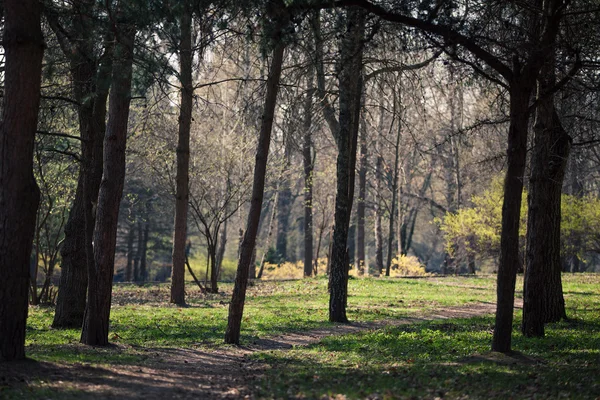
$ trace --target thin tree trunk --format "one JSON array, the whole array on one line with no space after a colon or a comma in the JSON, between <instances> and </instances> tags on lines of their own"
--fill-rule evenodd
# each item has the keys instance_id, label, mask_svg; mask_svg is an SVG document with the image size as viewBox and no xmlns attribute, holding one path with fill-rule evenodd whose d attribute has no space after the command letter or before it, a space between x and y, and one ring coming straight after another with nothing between
<instances>
[{"instance_id":1,"label":"thin tree trunk","mask_svg":"<svg viewBox=\"0 0 600 400\"><path fill-rule=\"evenodd\" d=\"M122 195L125 172L125 152L131 91L133 54L135 31L131 25L120 24L120 34L115 45L115 52L112 89L110 95L109 115L104 146L104 166L101 185L98 198L96 226L94 232L94 267L88 271L88 298L81 337L81 342L88 345L107 345L111 300L119 206Z\"/></svg>"},{"instance_id":2,"label":"thin tree trunk","mask_svg":"<svg viewBox=\"0 0 600 400\"><path fill-rule=\"evenodd\" d=\"M346 10L347 30L341 41L341 71L339 75L339 131L335 133L338 150L337 165L337 184L335 214L334 218L335 222L330 275L329 280L330 299L329 304L329 322L348 322L346 314L349 262L347 248L348 234L354 191L354 184L356 153L362 86L362 39L364 31L365 14L360 8L350 8Z\"/></svg>"},{"instance_id":3,"label":"thin tree trunk","mask_svg":"<svg viewBox=\"0 0 600 400\"><path fill-rule=\"evenodd\" d=\"M359 178L359 188L357 206L357 248L356 267L359 275L364 275L365 271L365 226L366 204L366 196L367 170L368 166L367 159L367 145L366 141L367 137L367 131L366 122L363 117L362 121L360 141Z\"/></svg>"},{"instance_id":4,"label":"thin tree trunk","mask_svg":"<svg viewBox=\"0 0 600 400\"><path fill-rule=\"evenodd\" d=\"M141 262L143 250L143 226L142 217L139 212L137 216L138 220L136 223L137 233L138 237L137 238L137 243L136 252L134 258L134 266L133 270L134 274L134 281L138 283L142 281L141 267Z\"/></svg>"},{"instance_id":5,"label":"thin tree trunk","mask_svg":"<svg viewBox=\"0 0 600 400\"><path fill-rule=\"evenodd\" d=\"M192 42L192 16L188 1L185 1L185 9L180 18L181 30L181 40L179 52L181 93L177 154L177 165L175 211L175 218L173 240L171 288L171 302L180 305L185 305L185 249L187 233L187 225L189 194L189 169L190 147L190 136L193 102L193 94L192 65L193 61Z\"/></svg>"},{"instance_id":6,"label":"thin tree trunk","mask_svg":"<svg viewBox=\"0 0 600 400\"><path fill-rule=\"evenodd\" d=\"M4 76L3 118L0 128L0 275L0 361L16 360L25 358L25 335L28 306L28 291L31 255L40 192L33 175L33 152L39 105L42 61L44 45L40 24L41 3L34 0L4 0L4 29L3 44L5 61Z\"/></svg>"},{"instance_id":7,"label":"thin tree trunk","mask_svg":"<svg viewBox=\"0 0 600 400\"><path fill-rule=\"evenodd\" d=\"M219 277L222 270L222 265L225 253L227 241L227 232L228 220L223 221L223 225L219 241L217 253L216 258L216 266Z\"/></svg>"},{"instance_id":8,"label":"thin tree trunk","mask_svg":"<svg viewBox=\"0 0 600 400\"><path fill-rule=\"evenodd\" d=\"M146 282L148 279L147 253L149 237L149 232L150 228L149 215L146 215L145 221L143 223L143 229L142 248L140 262L140 282Z\"/></svg>"},{"instance_id":9,"label":"thin tree trunk","mask_svg":"<svg viewBox=\"0 0 600 400\"><path fill-rule=\"evenodd\" d=\"M310 72L307 81L307 90L304 108L304 115L303 128L304 132L303 143L304 188L304 277L312 276L313 268L313 207L312 203L313 197L313 167L312 146L312 115L313 81L313 77Z\"/></svg>"},{"instance_id":10,"label":"thin tree trunk","mask_svg":"<svg viewBox=\"0 0 600 400\"><path fill-rule=\"evenodd\" d=\"M133 269L133 258L135 234L135 224L129 224L129 230L127 238L127 262L125 270L125 281L128 282L132 281Z\"/></svg>"},{"instance_id":11,"label":"thin tree trunk","mask_svg":"<svg viewBox=\"0 0 600 400\"><path fill-rule=\"evenodd\" d=\"M269 14L274 13L275 23L273 37L274 46L266 88L265 102L255 160L252 196L246 231L241 246L236 278L231 302L229 308L228 322L224 340L228 344L239 344L240 333L250 264L252 262L264 194L265 177L272 129L275 113L275 109L281 73L285 43L281 37L283 28L287 23L288 18L285 6L281 1L273 1L267 6Z\"/></svg>"},{"instance_id":12,"label":"thin tree trunk","mask_svg":"<svg viewBox=\"0 0 600 400\"><path fill-rule=\"evenodd\" d=\"M393 255L394 225L394 219L396 215L397 205L398 184L400 155L400 146L402 122L401 116L398 120L398 128L395 145L393 178L391 190L392 192L391 208L390 212L389 223L388 250L385 275L389 278ZM396 94L394 94L394 111L401 112L401 103L399 104Z\"/></svg>"},{"instance_id":13,"label":"thin tree trunk","mask_svg":"<svg viewBox=\"0 0 600 400\"><path fill-rule=\"evenodd\" d=\"M381 155L380 143L383 130L384 118L384 108L380 106L380 112L379 125L376 139L374 145L376 155L375 176L375 205L374 209L375 219L375 224L374 228L375 232L375 268L373 272L375 276L380 276L383 271L383 223L382 219L383 215L382 208L382 189L383 159Z\"/></svg>"},{"instance_id":14,"label":"thin tree trunk","mask_svg":"<svg viewBox=\"0 0 600 400\"><path fill-rule=\"evenodd\" d=\"M277 198L277 226L276 249L279 263L287 261L289 257L287 252L288 242L287 238L288 234L290 217L292 204L292 196L289 178L285 172L289 170L291 165L290 158L290 138L286 138L285 148L284 152L285 166L278 186L279 194Z\"/></svg>"},{"instance_id":15,"label":"thin tree trunk","mask_svg":"<svg viewBox=\"0 0 600 400\"><path fill-rule=\"evenodd\" d=\"M511 351L511 339L516 275L521 263L519 256L519 227L524 174L526 158L526 150L529 113L528 108L532 90L531 83L524 83L523 86L515 84L511 87L510 122L508 140L507 163L507 169L504 186L504 197L502 211L502 222L500 260L498 271L497 286L497 303L496 318L492 346L492 350L505 353Z\"/></svg>"},{"instance_id":16,"label":"thin tree trunk","mask_svg":"<svg viewBox=\"0 0 600 400\"><path fill-rule=\"evenodd\" d=\"M266 256L269 250L270 242L272 236L274 225L275 217L277 212L277 208L279 192L277 189L275 193L275 198L273 201L273 207L270 218L269 223L266 240L265 247L261 260L258 273L255 275L256 279L261 279L264 271L264 267L266 262Z\"/></svg>"}]
</instances>

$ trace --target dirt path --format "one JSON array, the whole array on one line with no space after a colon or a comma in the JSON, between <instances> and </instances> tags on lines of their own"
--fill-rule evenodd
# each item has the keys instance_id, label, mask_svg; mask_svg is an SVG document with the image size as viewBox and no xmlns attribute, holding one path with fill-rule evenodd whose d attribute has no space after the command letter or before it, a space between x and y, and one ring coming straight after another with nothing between
<instances>
[{"instance_id":1,"label":"dirt path","mask_svg":"<svg viewBox=\"0 0 600 400\"><path fill-rule=\"evenodd\" d=\"M495 313L495 305L490 303L474 303L467 306L438 308L425 317L365 323L354 323L268 337L240 347L220 347L212 349L154 348L138 348L115 346L116 351L123 350L134 351L146 361L135 365L111 366L94 366L87 364L68 364L30 361L14 364L0 364L0 399L3 399L2 386L21 390L24 398L97 399L142 399L146 400L191 399L251 399L254 386L263 369L263 365L250 360L249 356L256 352L278 349L289 349L295 346L305 346L319 341L326 336L347 334L392 325L399 325L434 319L463 318ZM33 397L28 385L49 389L46 393L35 390L42 395Z\"/></svg>"}]
</instances>

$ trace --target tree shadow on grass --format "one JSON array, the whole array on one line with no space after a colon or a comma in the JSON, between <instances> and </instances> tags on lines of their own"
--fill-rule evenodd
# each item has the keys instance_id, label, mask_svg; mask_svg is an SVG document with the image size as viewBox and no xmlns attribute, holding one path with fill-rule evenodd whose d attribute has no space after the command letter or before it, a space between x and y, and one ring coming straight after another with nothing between
<instances>
[{"instance_id":1,"label":"tree shadow on grass","mask_svg":"<svg viewBox=\"0 0 600 400\"><path fill-rule=\"evenodd\" d=\"M597 352L599 336L596 324L577 327L577 335L565 335L560 342L566 351L557 359L553 355L556 338L531 340L521 337L515 340L515 348L519 349L527 343L530 350L506 355L489 352L493 322L492 318L472 318L463 320L435 321L383 329L344 336L327 338L315 345L286 352L278 351L256 355L265 363L271 366L262 382L260 395L267 398L320 398L323 394L334 398L336 394L343 394L350 398L425 398L446 397L457 398L467 396L471 398L556 398L562 396L594 399L600 395L600 384L597 379L600 369L600 363L591 362Z\"/></svg>"},{"instance_id":2,"label":"tree shadow on grass","mask_svg":"<svg viewBox=\"0 0 600 400\"><path fill-rule=\"evenodd\" d=\"M237 399L251 393L246 383L248 374L253 373L254 364L245 362L245 353L229 351L211 352L193 349L158 348L138 349L138 359L134 362L123 364L116 360L113 353L121 351L118 347L106 350L104 364L82 362L68 363L28 361L12 363L0 363L0 399L161 399L217 399L224 398Z\"/></svg>"}]
</instances>

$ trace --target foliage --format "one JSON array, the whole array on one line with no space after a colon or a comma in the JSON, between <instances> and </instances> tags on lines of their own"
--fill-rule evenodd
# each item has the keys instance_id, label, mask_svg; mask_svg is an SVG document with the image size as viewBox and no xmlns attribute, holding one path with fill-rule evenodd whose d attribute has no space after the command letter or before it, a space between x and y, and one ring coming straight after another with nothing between
<instances>
[{"instance_id":1,"label":"foliage","mask_svg":"<svg viewBox=\"0 0 600 400\"><path fill-rule=\"evenodd\" d=\"M304 271L304 266L303 261L298 261L296 262L284 262L277 264L266 262L263 274L263 279L299 279L303 277Z\"/></svg>"},{"instance_id":2,"label":"foliage","mask_svg":"<svg viewBox=\"0 0 600 400\"><path fill-rule=\"evenodd\" d=\"M502 208L502 180L498 177L492 181L489 188L480 195L472 197L473 207L459 209L456 213L448 213L441 219L436 219L445 237L447 251L451 254L455 254L460 248L457 243L463 244L468 253L489 256L494 256L498 254L500 246L501 216ZM561 252L562 256L575 255L581 258L588 252L600 252L600 199L594 196L579 197L563 194L561 210L562 215L561 230ZM521 208L521 220L519 234L522 247L524 250L527 224L527 201L523 200ZM527 192L524 190L523 198L527 199Z\"/></svg>"},{"instance_id":3,"label":"foliage","mask_svg":"<svg viewBox=\"0 0 600 400\"><path fill-rule=\"evenodd\" d=\"M392 259L390 274L390 276L423 276L427 275L425 269L425 265L422 264L417 257L413 256L403 255L398 255L397 257Z\"/></svg>"}]
</instances>

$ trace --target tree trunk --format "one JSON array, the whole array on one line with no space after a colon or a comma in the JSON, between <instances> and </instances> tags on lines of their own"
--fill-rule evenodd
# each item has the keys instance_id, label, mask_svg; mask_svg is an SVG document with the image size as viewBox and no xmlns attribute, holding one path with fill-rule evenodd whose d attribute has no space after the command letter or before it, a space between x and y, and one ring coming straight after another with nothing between
<instances>
[{"instance_id":1,"label":"tree trunk","mask_svg":"<svg viewBox=\"0 0 600 400\"><path fill-rule=\"evenodd\" d=\"M65 228L65 236L61 252L62 259L60 281L54 318L52 328L81 328L86 302L87 280L87 270L85 219L83 182L84 178L84 171L80 168L78 183L74 200L69 215L69 219Z\"/></svg>"},{"instance_id":2,"label":"tree trunk","mask_svg":"<svg viewBox=\"0 0 600 400\"><path fill-rule=\"evenodd\" d=\"M532 165L528 201L527 246L523 310L522 333L528 337L544 335L544 323L559 321L566 317L561 278L560 237L561 199L562 185L569 153L571 140L564 129L556 113L552 91L555 85L554 62L550 61L544 66L538 79L538 91L535 123L534 124L534 146L531 163Z\"/></svg>"},{"instance_id":3,"label":"tree trunk","mask_svg":"<svg viewBox=\"0 0 600 400\"><path fill-rule=\"evenodd\" d=\"M534 14L530 17L524 19L524 27L529 31L530 35L538 40L537 49L531 51L523 66L515 60L513 67L514 76L510 82L510 123L508 135L507 168L504 186L504 196L502 212L502 225L500 257L497 284L497 312L491 350L506 353L511 351L511 338L516 274L522 264L519 255L519 225L526 154L529 113L529 101L540 72L547 61L555 42L564 8L562 0L544 1L533 5L543 7L543 12Z\"/></svg>"},{"instance_id":4,"label":"tree trunk","mask_svg":"<svg viewBox=\"0 0 600 400\"><path fill-rule=\"evenodd\" d=\"M266 87L265 102L256 154L252 195L246 230L240 249L240 254L232 298L229 308L228 322L224 339L225 343L234 344L239 344L240 333L250 264L252 262L264 194L265 177L272 129L275 113L275 109L281 74L285 44L281 37L283 28L287 23L288 18L285 6L281 1L273 1L268 4L269 14L274 13L275 24L273 34L274 47Z\"/></svg>"},{"instance_id":5,"label":"tree trunk","mask_svg":"<svg viewBox=\"0 0 600 400\"><path fill-rule=\"evenodd\" d=\"M505 353L511 351L511 339L516 275L521 263L519 256L519 227L524 173L526 158L526 150L529 113L529 101L533 89L531 84L525 80L511 85L510 122L508 138L507 163L507 170L504 185L504 196L502 212L501 246L497 282L497 306L494 333L491 350Z\"/></svg>"},{"instance_id":6,"label":"tree trunk","mask_svg":"<svg viewBox=\"0 0 600 400\"><path fill-rule=\"evenodd\" d=\"M150 224L149 219L149 215L147 215L143 223L143 230L142 245L140 263L140 282L146 282L148 279L147 253L148 244Z\"/></svg>"},{"instance_id":7,"label":"tree trunk","mask_svg":"<svg viewBox=\"0 0 600 400\"><path fill-rule=\"evenodd\" d=\"M42 61L44 45L40 24L41 3L34 0L4 0L4 31L3 42L5 61L4 77L3 118L0 130L0 273L2 277L0 281L0 361L16 360L25 358L24 344L28 306L28 289L30 274L30 259L40 193L33 174L33 152L39 105Z\"/></svg>"},{"instance_id":8,"label":"tree trunk","mask_svg":"<svg viewBox=\"0 0 600 400\"><path fill-rule=\"evenodd\" d=\"M380 153L380 137L383 127L383 108L381 108L380 125L378 132L378 137L375 144L376 157L377 157L375 169L375 211L374 209L375 217L375 265L374 276L380 276L383 271L383 223L382 219L383 215L382 208L382 187L383 159Z\"/></svg>"},{"instance_id":9,"label":"tree trunk","mask_svg":"<svg viewBox=\"0 0 600 400\"><path fill-rule=\"evenodd\" d=\"M303 143L304 188L304 269L304 277L312 276L313 266L313 208L312 204L313 196L313 170L314 168L312 154L312 130L311 132L312 122L313 77L310 73L307 82L307 90L304 108L304 115L303 128L304 132Z\"/></svg>"},{"instance_id":10,"label":"tree trunk","mask_svg":"<svg viewBox=\"0 0 600 400\"><path fill-rule=\"evenodd\" d=\"M180 68L181 98L179 121L177 156L175 218L173 240L171 288L171 302L180 306L185 304L185 249L187 233L187 225L189 194L189 169L190 147L190 133L192 117L193 99L193 92L192 65L193 61L192 42L192 14L189 8L189 2L186 1L185 9L180 18L181 30L181 40L179 52Z\"/></svg>"},{"instance_id":11,"label":"tree trunk","mask_svg":"<svg viewBox=\"0 0 600 400\"><path fill-rule=\"evenodd\" d=\"M220 276L222 269L222 264L224 257L226 248L227 238L227 227L228 223L226 219L223 223L223 225L218 245L218 248L216 258L216 267L218 272L218 276ZM254 278L254 276L251 277Z\"/></svg>"},{"instance_id":12,"label":"tree trunk","mask_svg":"<svg viewBox=\"0 0 600 400\"><path fill-rule=\"evenodd\" d=\"M339 84L339 130L335 136L338 148L337 167L337 184L332 255L329 282L330 299L329 304L329 321L346 323L348 320L346 314L349 260L346 248L354 189L355 163L362 88L362 41L364 30L365 14L361 9L352 7L346 10L346 17L347 29L341 41Z\"/></svg>"},{"instance_id":13,"label":"tree trunk","mask_svg":"<svg viewBox=\"0 0 600 400\"><path fill-rule=\"evenodd\" d=\"M279 264L280 263L288 261L287 247L288 243L287 237L289 228L289 221L291 212L292 200L292 196L289 179L284 172L280 181L279 188L279 194L277 200L277 227L276 250ZM287 138L287 143L285 143L285 154L284 156L286 164L284 171L289 171L290 167L289 138Z\"/></svg>"},{"instance_id":14,"label":"tree trunk","mask_svg":"<svg viewBox=\"0 0 600 400\"><path fill-rule=\"evenodd\" d=\"M357 207L357 231L356 238L357 242L356 257L356 268L359 275L364 275L365 271L365 226L366 204L366 196L367 192L366 188L367 178L367 170L368 166L367 161L367 131L366 122L363 118L361 127L360 144L359 173L358 172L359 181L359 185Z\"/></svg>"},{"instance_id":15,"label":"tree trunk","mask_svg":"<svg viewBox=\"0 0 600 400\"><path fill-rule=\"evenodd\" d=\"M128 226L129 230L127 238L127 262L125 270L125 282L131 282L133 274L133 265L135 232L135 224L129 224Z\"/></svg>"},{"instance_id":16,"label":"tree trunk","mask_svg":"<svg viewBox=\"0 0 600 400\"><path fill-rule=\"evenodd\" d=\"M139 282L142 280L141 273L141 268L140 268L143 249L143 224L141 220L142 216L138 214L137 216L138 220L135 224L137 231L137 241L136 252L134 257L133 270L134 282Z\"/></svg>"},{"instance_id":17,"label":"tree trunk","mask_svg":"<svg viewBox=\"0 0 600 400\"><path fill-rule=\"evenodd\" d=\"M95 210L102 173L103 155L103 140L105 132L106 107L112 71L112 36L108 34L105 43L105 48L101 63L92 55L96 40L90 27L84 18L76 18L74 26L75 30L73 42L74 50L67 47L63 48L63 52L69 59L75 97L80 104L78 111L78 118L82 143L82 157L76 194L65 230L65 235L62 250L61 274L55 315L52 327L57 328L78 328L82 326L85 308L88 279L88 270L93 262L92 240L95 221ZM51 24L55 33L62 31ZM79 15L87 15L90 11L82 11Z\"/></svg>"},{"instance_id":18,"label":"tree trunk","mask_svg":"<svg viewBox=\"0 0 600 400\"><path fill-rule=\"evenodd\" d=\"M131 25L120 24L120 34L115 45L115 51L112 88L110 95L109 116L104 145L104 166L97 206L97 216L94 234L94 265L88 272L88 298L81 337L81 342L88 345L107 345L111 300L119 206L121 200L125 173L125 152L131 91L133 52L135 32Z\"/></svg>"},{"instance_id":19,"label":"tree trunk","mask_svg":"<svg viewBox=\"0 0 600 400\"><path fill-rule=\"evenodd\" d=\"M400 146L402 122L401 116L398 121L398 128L394 151L395 151L394 158L394 166L391 190L392 194L391 207L389 220L388 249L386 268L386 276L389 277L393 255L394 227L394 219L396 215L397 207L398 182L399 174L400 150ZM401 104L395 93L394 96L394 112L401 112Z\"/></svg>"},{"instance_id":20,"label":"tree trunk","mask_svg":"<svg viewBox=\"0 0 600 400\"><path fill-rule=\"evenodd\" d=\"M252 278L256 277L257 279L261 279L264 271L264 267L266 262L266 256L269 250L270 244L271 239L274 226L275 217L276 217L279 192L277 189L275 193L275 198L273 201L273 208L271 212L267 234L266 242L265 245L265 249L262 256L260 264L258 273L254 275L250 274Z\"/></svg>"}]
</instances>

